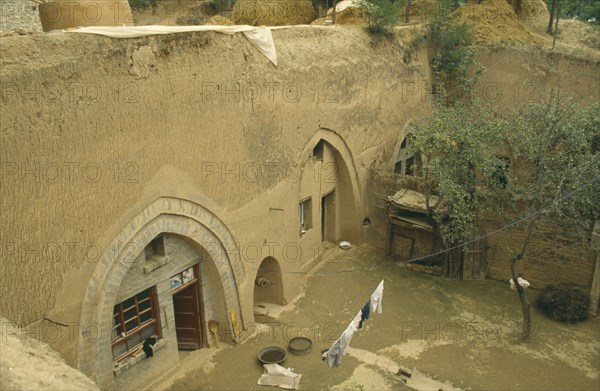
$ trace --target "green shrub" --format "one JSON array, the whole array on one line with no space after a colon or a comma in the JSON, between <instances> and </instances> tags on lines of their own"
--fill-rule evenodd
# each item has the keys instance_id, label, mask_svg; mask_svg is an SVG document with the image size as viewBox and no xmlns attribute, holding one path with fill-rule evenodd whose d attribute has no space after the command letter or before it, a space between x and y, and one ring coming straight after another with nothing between
<instances>
[{"instance_id":1,"label":"green shrub","mask_svg":"<svg viewBox=\"0 0 600 391\"><path fill-rule=\"evenodd\" d=\"M377 35L386 34L390 33L390 28L397 23L401 9L404 5L404 1L391 2L390 0L357 0L356 5L365 12L368 22L367 32Z\"/></svg>"},{"instance_id":2,"label":"green shrub","mask_svg":"<svg viewBox=\"0 0 600 391\"><path fill-rule=\"evenodd\" d=\"M578 288L561 285L549 285L541 291L536 301L536 304L539 310L548 316L560 321L573 322L579 322L587 319L590 300L589 293Z\"/></svg>"},{"instance_id":3,"label":"green shrub","mask_svg":"<svg viewBox=\"0 0 600 391\"><path fill-rule=\"evenodd\" d=\"M209 0L204 3L204 10L207 15L214 15L222 13L222 12L232 10L236 0Z\"/></svg>"},{"instance_id":4,"label":"green shrub","mask_svg":"<svg viewBox=\"0 0 600 391\"><path fill-rule=\"evenodd\" d=\"M586 21L594 18L596 23L600 23L600 1L596 0L561 0L561 17L566 18L571 18L575 17L581 20ZM552 0L546 0L549 10L551 7Z\"/></svg>"},{"instance_id":5,"label":"green shrub","mask_svg":"<svg viewBox=\"0 0 600 391\"><path fill-rule=\"evenodd\" d=\"M432 67L434 75L434 94L442 103L449 104L458 99L469 99L477 82L483 73L483 66L476 61L476 48L470 45L471 31L467 23L457 24L452 15L441 15L432 23L431 30L432 43L435 49L435 54L432 60Z\"/></svg>"},{"instance_id":6,"label":"green shrub","mask_svg":"<svg viewBox=\"0 0 600 391\"><path fill-rule=\"evenodd\" d=\"M157 3L157 0L128 0L130 6L132 10L142 10L151 7L156 7Z\"/></svg>"}]
</instances>

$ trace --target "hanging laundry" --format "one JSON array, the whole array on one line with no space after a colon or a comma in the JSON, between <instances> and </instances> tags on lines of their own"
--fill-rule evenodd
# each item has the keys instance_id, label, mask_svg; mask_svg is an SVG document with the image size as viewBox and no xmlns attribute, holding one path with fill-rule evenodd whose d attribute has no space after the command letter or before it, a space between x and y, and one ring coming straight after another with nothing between
<instances>
[{"instance_id":1,"label":"hanging laundry","mask_svg":"<svg viewBox=\"0 0 600 391\"><path fill-rule=\"evenodd\" d=\"M360 323L362 311L361 313L360 311L342 334L341 339L341 343L342 355L346 353L349 346L354 333L358 330L359 323Z\"/></svg>"},{"instance_id":2,"label":"hanging laundry","mask_svg":"<svg viewBox=\"0 0 600 391\"><path fill-rule=\"evenodd\" d=\"M374 312L377 310L377 313L381 314L382 312L382 301L384 285L383 279L374 292L371 297L371 311Z\"/></svg>"},{"instance_id":3,"label":"hanging laundry","mask_svg":"<svg viewBox=\"0 0 600 391\"><path fill-rule=\"evenodd\" d=\"M364 321L369 319L371 311L375 312L382 313L381 303L383 294L383 279L360 311L356 315L342 334L332 345L330 349L322 351L322 357L323 361L326 361L329 368L336 367L340 365L342 361L342 356L346 353L355 332L362 328L362 325Z\"/></svg>"},{"instance_id":4,"label":"hanging laundry","mask_svg":"<svg viewBox=\"0 0 600 391\"><path fill-rule=\"evenodd\" d=\"M326 356L328 367L331 368L334 366L338 366L341 364L342 360L341 337L340 339L336 340L330 349L327 351Z\"/></svg>"},{"instance_id":5,"label":"hanging laundry","mask_svg":"<svg viewBox=\"0 0 600 391\"><path fill-rule=\"evenodd\" d=\"M361 311L361 319L359 323L359 329L361 329L364 321L369 319L369 318L371 303L370 299L369 299Z\"/></svg>"}]
</instances>

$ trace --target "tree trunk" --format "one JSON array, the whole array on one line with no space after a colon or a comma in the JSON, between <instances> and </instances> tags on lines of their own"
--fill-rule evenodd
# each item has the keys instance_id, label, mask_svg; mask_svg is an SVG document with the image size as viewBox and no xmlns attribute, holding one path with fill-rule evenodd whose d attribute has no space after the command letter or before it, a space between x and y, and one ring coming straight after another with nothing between
<instances>
[{"instance_id":1,"label":"tree trunk","mask_svg":"<svg viewBox=\"0 0 600 391\"><path fill-rule=\"evenodd\" d=\"M560 0L556 0L557 4L556 15L556 23L554 28L553 37L553 42L552 49L554 49L556 41L556 37L558 32L558 26L560 15Z\"/></svg>"},{"instance_id":2,"label":"tree trunk","mask_svg":"<svg viewBox=\"0 0 600 391\"><path fill-rule=\"evenodd\" d=\"M523 0L513 0L513 8L516 14L520 16L522 11L522 5L521 1Z\"/></svg>"},{"instance_id":3,"label":"tree trunk","mask_svg":"<svg viewBox=\"0 0 600 391\"><path fill-rule=\"evenodd\" d=\"M531 306L527 298L524 290L522 286L518 282L518 275L516 271L516 263L522 258L522 254L518 253L511 261L511 272L513 280L516 286L519 297L521 303L523 319L523 327L521 337L521 342L526 342L530 339L531 323Z\"/></svg>"},{"instance_id":4,"label":"tree trunk","mask_svg":"<svg viewBox=\"0 0 600 391\"><path fill-rule=\"evenodd\" d=\"M526 296L524 289L518 282L519 277L516 271L516 264L518 261L523 259L532 234L535 225L540 215L539 211L534 217L532 217L528 224L522 246L519 252L511 258L510 266L512 278L515 284L521 303L523 319L523 328L521 336L521 342L526 342L530 340L531 324L531 306Z\"/></svg>"},{"instance_id":5,"label":"tree trunk","mask_svg":"<svg viewBox=\"0 0 600 391\"><path fill-rule=\"evenodd\" d=\"M332 21L332 24L335 24L336 22L336 10L337 0L334 0L333 3Z\"/></svg>"},{"instance_id":6,"label":"tree trunk","mask_svg":"<svg viewBox=\"0 0 600 391\"><path fill-rule=\"evenodd\" d=\"M557 0L552 0L549 22L547 28L547 32L548 34L552 34L553 29L553 25L555 12L557 7L556 6Z\"/></svg>"}]
</instances>

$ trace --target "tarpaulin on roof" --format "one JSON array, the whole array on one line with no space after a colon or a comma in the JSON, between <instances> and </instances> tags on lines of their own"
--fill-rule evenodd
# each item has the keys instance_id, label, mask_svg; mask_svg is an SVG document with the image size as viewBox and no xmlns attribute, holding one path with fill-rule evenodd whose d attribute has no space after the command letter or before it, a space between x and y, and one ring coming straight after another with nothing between
<instances>
[{"instance_id":1,"label":"tarpaulin on roof","mask_svg":"<svg viewBox=\"0 0 600 391\"><path fill-rule=\"evenodd\" d=\"M336 12L340 12L350 7L353 7L358 8L358 5L353 1L355 0L345 0L338 2L336 5Z\"/></svg>"},{"instance_id":2,"label":"tarpaulin on roof","mask_svg":"<svg viewBox=\"0 0 600 391\"><path fill-rule=\"evenodd\" d=\"M268 27L257 27L245 25L227 26L174 26L150 25L148 26L91 26L74 29L65 30L66 32L77 33L97 34L114 38L133 38L154 35L161 35L188 32L201 31L213 31L226 34L232 34L242 32L253 45L275 65L277 65L277 57L271 31Z\"/></svg>"},{"instance_id":3,"label":"tarpaulin on roof","mask_svg":"<svg viewBox=\"0 0 600 391\"><path fill-rule=\"evenodd\" d=\"M388 201L392 202L401 208L423 213L427 212L425 195L421 193L408 189L402 189L392 196L388 196ZM434 196L430 196L430 205L431 207L435 206L438 202L438 197Z\"/></svg>"}]
</instances>

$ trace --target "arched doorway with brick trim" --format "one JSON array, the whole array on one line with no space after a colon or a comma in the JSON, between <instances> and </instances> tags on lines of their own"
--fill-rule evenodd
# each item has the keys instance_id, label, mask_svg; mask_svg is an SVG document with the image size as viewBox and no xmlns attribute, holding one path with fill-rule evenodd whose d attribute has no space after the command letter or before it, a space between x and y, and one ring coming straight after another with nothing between
<instances>
[{"instance_id":1,"label":"arched doorway with brick trim","mask_svg":"<svg viewBox=\"0 0 600 391\"><path fill-rule=\"evenodd\" d=\"M162 196L146 207L123 228L103 254L99 261L91 278L83 301L80 320L81 330L78 346L78 365L80 370L94 380L103 389L116 389L113 355L111 344L113 329L113 313L117 299L117 295L136 258L157 236L166 233L185 238L208 255L219 279L227 314L234 312L238 324L229 324L221 326L234 331L234 339L240 339L239 331L245 329L240 302L239 292L246 281L246 277L237 246L230 231L222 221L210 211L201 205L187 200ZM167 316L162 307L156 310L158 318L162 323Z\"/></svg>"}]
</instances>

